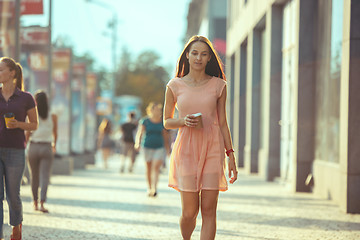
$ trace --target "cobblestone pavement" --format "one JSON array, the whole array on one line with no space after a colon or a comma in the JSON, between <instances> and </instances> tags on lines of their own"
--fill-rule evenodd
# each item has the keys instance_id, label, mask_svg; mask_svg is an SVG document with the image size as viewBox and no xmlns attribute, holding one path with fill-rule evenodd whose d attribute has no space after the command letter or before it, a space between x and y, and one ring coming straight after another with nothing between
<instances>
[{"instance_id":1,"label":"cobblestone pavement","mask_svg":"<svg viewBox=\"0 0 360 240\"><path fill-rule=\"evenodd\" d=\"M181 239L178 222L181 209L179 194L174 190L167 188L167 173L161 174L158 197L154 198L147 197L143 158L137 160L135 172L119 174L119 159L115 157L110 160L110 170L102 169L100 165L88 166L86 170L77 170L70 176L53 176L49 188L47 206L51 213L47 214L33 211L31 203L31 192L29 184L22 186L21 194L24 208L23 239L27 240L70 239L124 239L130 240L161 239ZM224 193L220 193L218 208L217 234L216 239L226 240L245 239L254 240L263 239L272 240L337 239L349 240L354 239L360 239L360 215L343 214L336 205L329 201L316 199L310 194L293 194L285 187L278 183L268 183L261 180L256 176L249 176L241 175L237 183ZM8 214L7 205L5 202L5 238L9 238ZM201 218L199 215L193 239L199 239Z\"/></svg>"}]
</instances>

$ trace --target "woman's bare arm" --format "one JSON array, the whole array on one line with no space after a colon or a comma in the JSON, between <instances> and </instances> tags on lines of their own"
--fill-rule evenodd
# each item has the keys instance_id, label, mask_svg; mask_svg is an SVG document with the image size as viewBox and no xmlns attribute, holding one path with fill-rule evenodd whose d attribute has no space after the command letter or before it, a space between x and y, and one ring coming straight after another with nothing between
<instances>
[{"instance_id":1,"label":"woman's bare arm","mask_svg":"<svg viewBox=\"0 0 360 240\"><path fill-rule=\"evenodd\" d=\"M28 121L22 122L15 119L11 119L8 123L8 127L12 129L17 128L24 129L22 130L29 131L33 131L37 129L38 127L38 117L37 108L35 107L30 109L27 112L27 117Z\"/></svg>"},{"instance_id":2,"label":"woman's bare arm","mask_svg":"<svg viewBox=\"0 0 360 240\"><path fill-rule=\"evenodd\" d=\"M164 112L163 117L164 127L167 129L176 129L185 126L185 122L184 118L174 118L175 106L176 103L174 97L173 93L169 87L167 87L165 95Z\"/></svg>"},{"instance_id":3,"label":"woman's bare arm","mask_svg":"<svg viewBox=\"0 0 360 240\"><path fill-rule=\"evenodd\" d=\"M226 86L225 86L221 95L219 99L218 98L217 109L218 115L220 128L224 141L225 149L228 150L233 148L231 137L229 129L227 122L226 113L226 99L227 95ZM230 183L234 183L236 181L237 177L237 167L235 157L233 152L232 151L229 155L229 159L228 166L229 173ZM230 176L233 175L233 177Z\"/></svg>"}]
</instances>

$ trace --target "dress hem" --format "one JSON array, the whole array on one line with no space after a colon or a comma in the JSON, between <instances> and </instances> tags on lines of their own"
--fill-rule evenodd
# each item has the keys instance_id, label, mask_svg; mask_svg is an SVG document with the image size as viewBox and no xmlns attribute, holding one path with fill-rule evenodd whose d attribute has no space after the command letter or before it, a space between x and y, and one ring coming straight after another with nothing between
<instances>
[{"instance_id":1,"label":"dress hem","mask_svg":"<svg viewBox=\"0 0 360 240\"><path fill-rule=\"evenodd\" d=\"M228 187L224 188L202 188L198 190L193 191L189 190L183 190L178 187L179 186L168 184L168 187L172 188L179 192L198 192L202 190L218 190L222 192L224 192L228 190Z\"/></svg>"}]
</instances>

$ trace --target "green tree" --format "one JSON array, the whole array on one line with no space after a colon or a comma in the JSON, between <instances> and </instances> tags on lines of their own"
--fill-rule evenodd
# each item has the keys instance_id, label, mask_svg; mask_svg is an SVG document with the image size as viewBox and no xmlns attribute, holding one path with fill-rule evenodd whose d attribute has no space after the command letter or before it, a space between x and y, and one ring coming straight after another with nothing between
<instances>
[{"instance_id":1,"label":"green tree","mask_svg":"<svg viewBox=\"0 0 360 240\"><path fill-rule=\"evenodd\" d=\"M116 89L116 95L132 95L139 96L143 102L142 108L144 115L146 106L152 101L163 103L164 99L165 85L169 78L169 74L165 68L159 64L160 57L154 51L146 51L140 54L134 62L131 61L130 53L123 51L120 61L121 65L117 74Z\"/></svg>"}]
</instances>

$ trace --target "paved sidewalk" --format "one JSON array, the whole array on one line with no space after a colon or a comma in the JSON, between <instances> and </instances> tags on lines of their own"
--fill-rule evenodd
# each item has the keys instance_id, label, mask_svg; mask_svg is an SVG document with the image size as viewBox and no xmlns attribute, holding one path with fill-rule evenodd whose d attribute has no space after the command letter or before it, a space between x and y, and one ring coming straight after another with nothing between
<instances>
[{"instance_id":1,"label":"paved sidewalk","mask_svg":"<svg viewBox=\"0 0 360 240\"><path fill-rule=\"evenodd\" d=\"M72 176L53 176L49 187L47 207L50 211L49 215L33 211L30 186L22 186L22 196L24 209L23 240L78 239L125 239L130 240L165 239L174 240L181 239L178 222L181 211L179 193L167 187L167 173L161 175L159 187L159 195L156 199L147 197L143 161L140 157L136 164L136 168L133 174L119 174L119 158L113 158L110 162L110 170L103 170L100 165L90 166L85 170L76 170ZM247 239L251 240L266 239L271 240L338 239L348 240L355 239L360 239L360 215L343 214L338 207L329 201L314 199L311 194L292 194L283 186L277 183L265 183L255 176L245 176L241 175L237 183L231 186L227 192L220 194L218 209L217 239L223 240ZM201 218L199 214L198 223L192 239L199 239ZM7 203L4 203L5 209L4 223L8 223ZM9 237L10 227L5 225L5 240Z\"/></svg>"}]
</instances>

